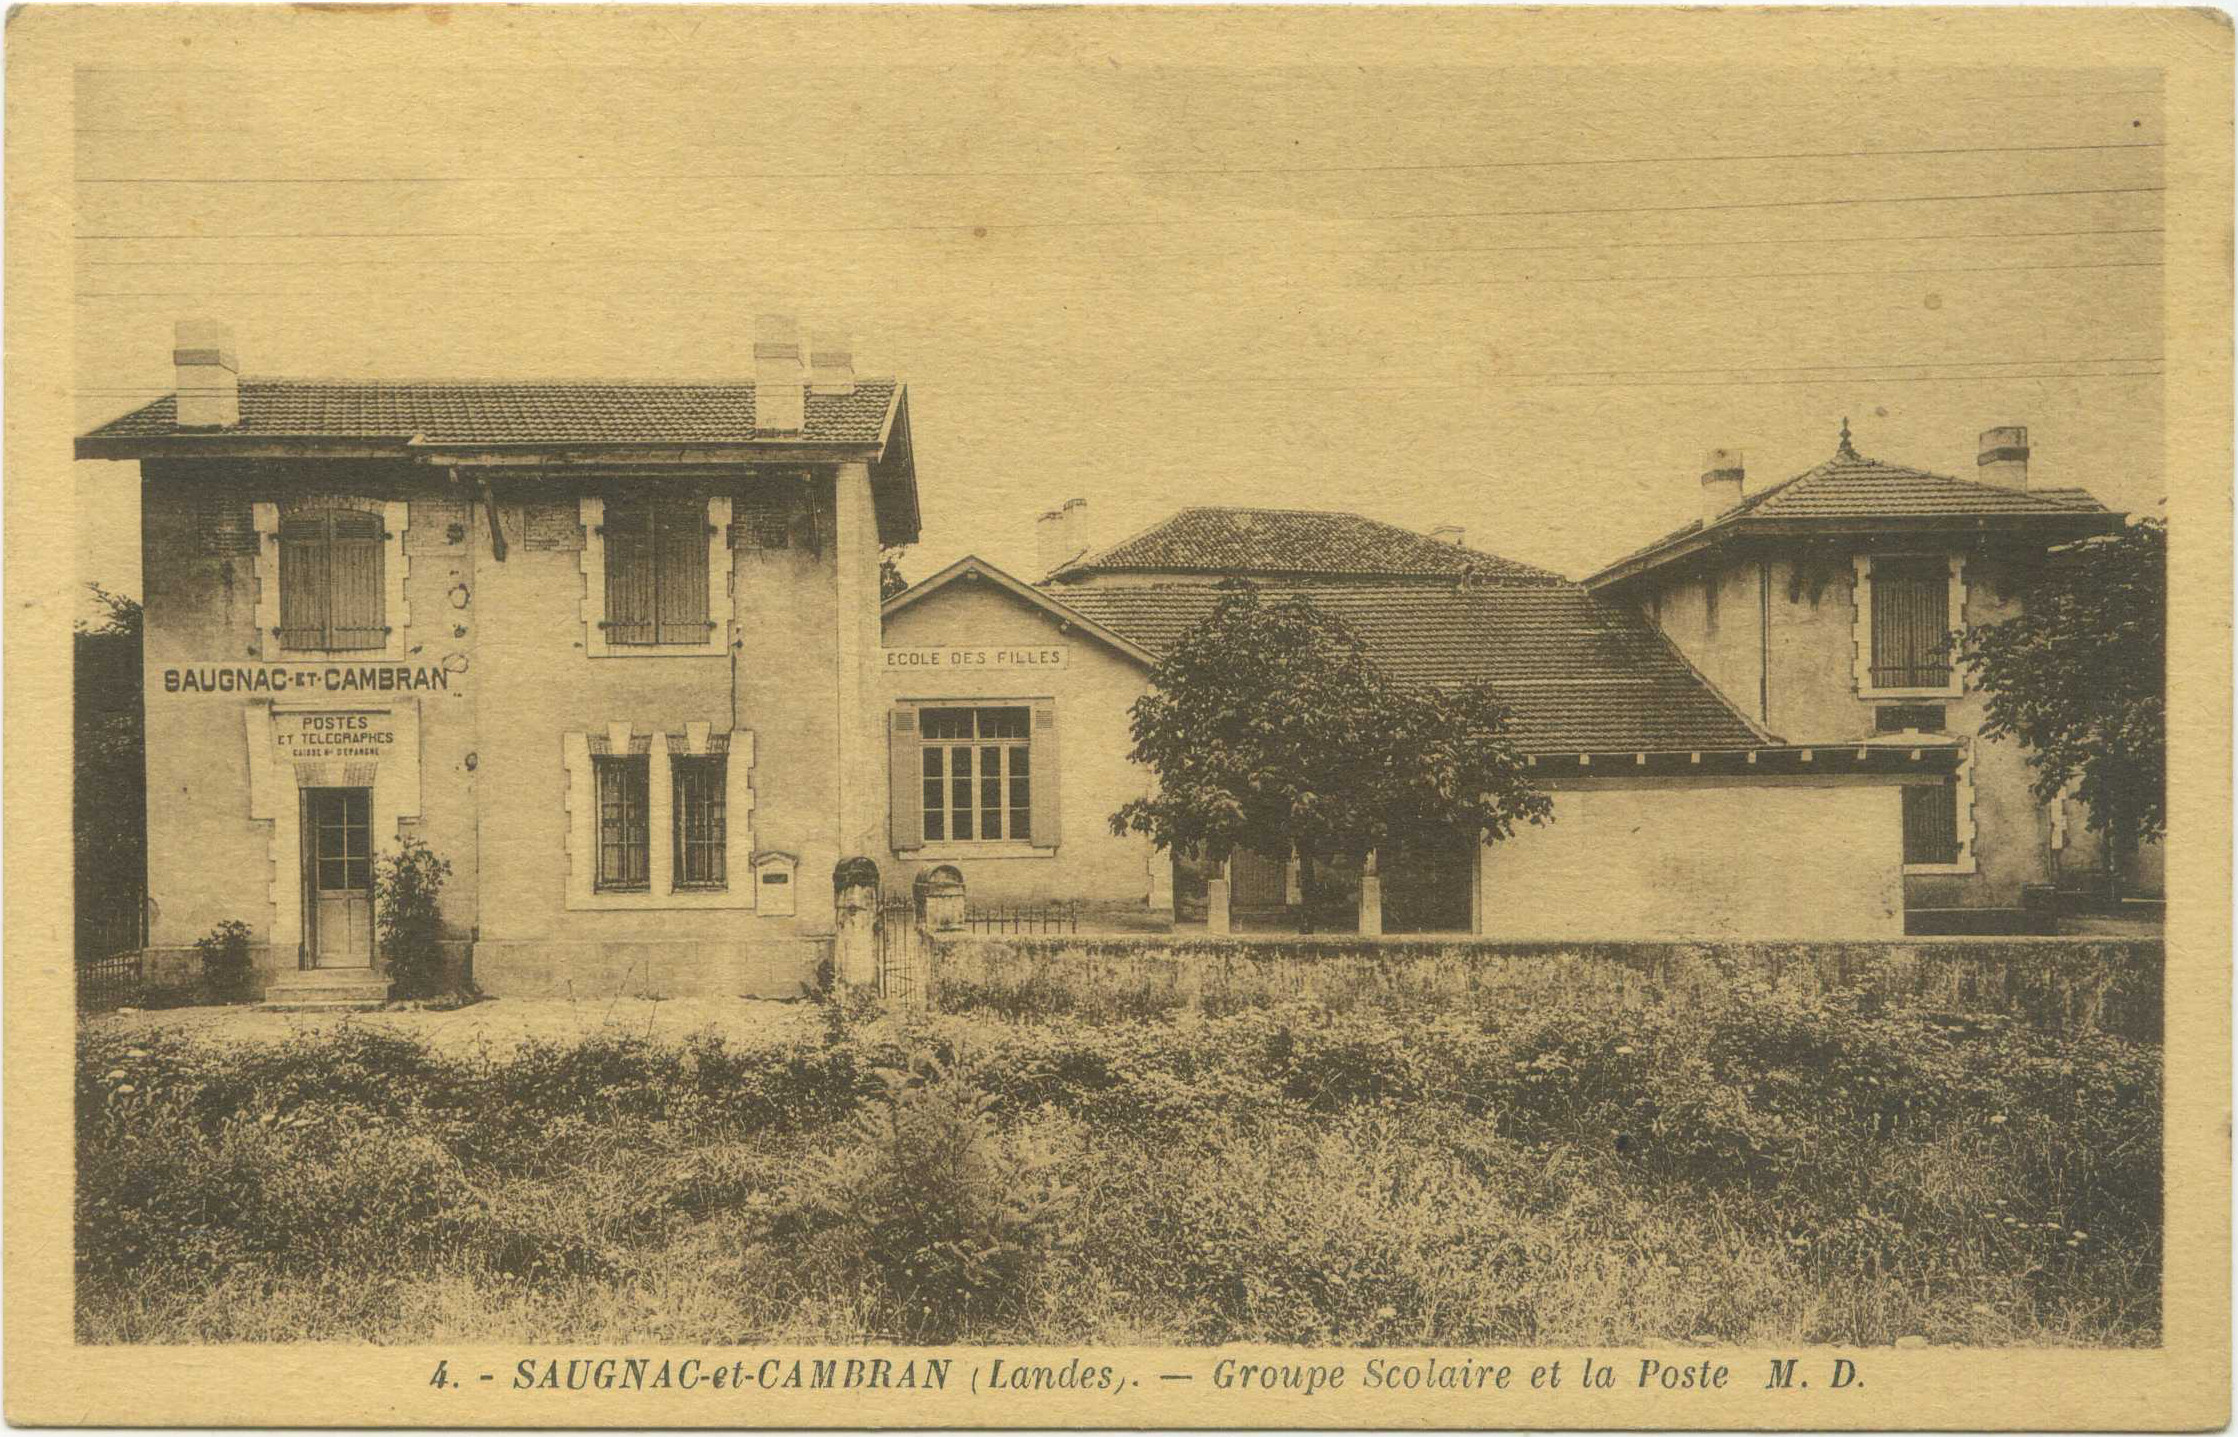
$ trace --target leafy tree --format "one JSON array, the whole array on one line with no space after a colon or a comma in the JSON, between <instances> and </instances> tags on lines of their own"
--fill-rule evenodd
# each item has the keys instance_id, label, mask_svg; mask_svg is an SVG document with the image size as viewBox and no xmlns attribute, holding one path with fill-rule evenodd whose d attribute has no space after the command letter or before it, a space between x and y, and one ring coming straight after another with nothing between
<instances>
[{"instance_id":1,"label":"leafy tree","mask_svg":"<svg viewBox=\"0 0 2238 1437\"><path fill-rule=\"evenodd\" d=\"M880 556L880 599L882 603L905 591L909 587L909 583L899 569L896 559L891 554Z\"/></svg>"},{"instance_id":2,"label":"leafy tree","mask_svg":"<svg viewBox=\"0 0 2238 1437\"><path fill-rule=\"evenodd\" d=\"M1984 735L2015 738L2028 748L2037 798L2049 802L2072 783L2089 811L2089 827L2101 834L2109 870L2140 841L2159 836L2165 829L2166 529L2160 520L2142 520L2120 531L2057 548L2023 588L2021 614L1997 624L1970 626L1961 636L1956 650L1988 697Z\"/></svg>"},{"instance_id":3,"label":"leafy tree","mask_svg":"<svg viewBox=\"0 0 2238 1437\"><path fill-rule=\"evenodd\" d=\"M406 837L397 849L380 854L373 872L377 935L399 998L432 998L443 990L445 979L439 897L452 868L448 860L437 856L421 839Z\"/></svg>"},{"instance_id":4,"label":"leafy tree","mask_svg":"<svg viewBox=\"0 0 2238 1437\"><path fill-rule=\"evenodd\" d=\"M95 621L79 620L74 631L73 737L73 849L78 946L82 956L106 956L90 950L137 947L137 905L146 881L146 781L142 651L143 615L139 602L91 583L87 587L100 613Z\"/></svg>"},{"instance_id":5,"label":"leafy tree","mask_svg":"<svg viewBox=\"0 0 2238 1437\"><path fill-rule=\"evenodd\" d=\"M1544 823L1551 806L1525 779L1523 758L1506 736L1507 712L1489 688L1436 689L1399 684L1386 675L1344 623L1299 596L1269 604L1248 581L1230 580L1209 617L1183 634L1152 670L1152 688L1131 709L1132 759L1156 772L1156 793L1123 805L1110 819L1114 834L1145 833L1160 850L1196 851L1219 863L1239 848L1300 858L1308 927L1315 909L1316 861L1436 836L1499 842L1520 822Z\"/></svg>"}]
</instances>

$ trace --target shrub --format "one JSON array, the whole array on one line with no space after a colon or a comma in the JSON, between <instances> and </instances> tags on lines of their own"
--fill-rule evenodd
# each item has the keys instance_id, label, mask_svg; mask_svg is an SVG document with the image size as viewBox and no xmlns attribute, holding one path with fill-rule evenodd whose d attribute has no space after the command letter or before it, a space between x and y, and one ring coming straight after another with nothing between
<instances>
[{"instance_id":1,"label":"shrub","mask_svg":"<svg viewBox=\"0 0 2238 1437\"><path fill-rule=\"evenodd\" d=\"M399 998L424 998L438 995L445 985L438 897L452 869L448 860L438 857L422 840L406 837L396 851L382 854L375 865L374 881L379 941Z\"/></svg>"},{"instance_id":2,"label":"shrub","mask_svg":"<svg viewBox=\"0 0 2238 1437\"><path fill-rule=\"evenodd\" d=\"M248 996L252 971L250 952L251 927L241 920L229 919L219 923L206 935L196 941L195 947L200 958L205 988L212 997L222 1002L240 1002Z\"/></svg>"},{"instance_id":3,"label":"shrub","mask_svg":"<svg viewBox=\"0 0 2238 1437\"><path fill-rule=\"evenodd\" d=\"M990 1115L997 1099L980 1091L960 1067L945 1065L929 1052L918 1052L904 1069L881 1069L886 1091L851 1123L844 1142L775 1212L771 1232L786 1239L835 1234L846 1255L846 1264L874 1282L880 1316L893 1335L914 1342L948 1343L976 1325L1019 1316L1027 1288L1058 1236L1074 1196L1041 1165L1023 1160L1001 1143Z\"/></svg>"}]
</instances>

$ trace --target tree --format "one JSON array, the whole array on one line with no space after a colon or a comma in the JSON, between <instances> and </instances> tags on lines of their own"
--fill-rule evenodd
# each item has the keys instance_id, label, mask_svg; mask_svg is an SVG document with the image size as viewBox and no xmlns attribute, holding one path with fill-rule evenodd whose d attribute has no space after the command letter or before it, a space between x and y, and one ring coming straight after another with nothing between
<instances>
[{"instance_id":1,"label":"tree","mask_svg":"<svg viewBox=\"0 0 2238 1437\"><path fill-rule=\"evenodd\" d=\"M890 555L882 555L880 561L880 599L882 603L907 590L909 583L900 572L896 558Z\"/></svg>"},{"instance_id":2,"label":"tree","mask_svg":"<svg viewBox=\"0 0 2238 1437\"><path fill-rule=\"evenodd\" d=\"M73 734L73 850L78 947L86 957L92 948L137 946L137 906L146 879L146 786L142 651L143 613L138 601L105 590L98 583L87 586L101 615L94 621L78 620L74 631Z\"/></svg>"},{"instance_id":3,"label":"tree","mask_svg":"<svg viewBox=\"0 0 2238 1437\"><path fill-rule=\"evenodd\" d=\"M2143 519L2119 531L2057 548L2024 585L2020 615L1995 624L1968 627L1956 650L1988 697L1984 736L2015 738L2027 747L2037 798L2050 803L2073 783L2102 845L2109 872L2139 841L2159 836L2165 829L2166 531L2163 522Z\"/></svg>"},{"instance_id":4,"label":"tree","mask_svg":"<svg viewBox=\"0 0 2238 1437\"><path fill-rule=\"evenodd\" d=\"M1398 684L1382 671L1350 629L1300 596L1269 604L1247 581L1230 580L1209 617L1184 633L1152 669L1152 688L1131 709L1132 759L1155 771L1156 792L1123 805L1110 819L1114 834L1147 834L1158 849L1199 852L1217 863L1242 847L1273 856L1299 855L1308 927L1316 898L1315 861L1441 835L1491 844L1509 836L1518 822L1544 823L1551 806L1525 779L1523 758L1506 736L1507 711L1487 687L1443 690Z\"/></svg>"}]
</instances>

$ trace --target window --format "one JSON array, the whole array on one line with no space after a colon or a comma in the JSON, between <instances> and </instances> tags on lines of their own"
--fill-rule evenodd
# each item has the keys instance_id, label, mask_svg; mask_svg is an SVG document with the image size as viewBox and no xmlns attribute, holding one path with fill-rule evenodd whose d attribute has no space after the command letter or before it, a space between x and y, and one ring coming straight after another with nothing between
<instances>
[{"instance_id":1,"label":"window","mask_svg":"<svg viewBox=\"0 0 2238 1437\"><path fill-rule=\"evenodd\" d=\"M1912 731L1935 733L1944 731L1946 724L1946 706L1938 704L1902 704L1881 706L1875 709L1875 730L1882 733Z\"/></svg>"},{"instance_id":2,"label":"window","mask_svg":"<svg viewBox=\"0 0 2238 1437\"><path fill-rule=\"evenodd\" d=\"M923 836L926 842L1032 840L1031 710L1021 707L926 708L921 711L921 768L923 803Z\"/></svg>"},{"instance_id":3,"label":"window","mask_svg":"<svg viewBox=\"0 0 2238 1437\"><path fill-rule=\"evenodd\" d=\"M644 754L598 757L594 760L598 809L598 860L596 888L602 891L644 890L650 886L649 801L649 758Z\"/></svg>"},{"instance_id":4,"label":"window","mask_svg":"<svg viewBox=\"0 0 2238 1437\"><path fill-rule=\"evenodd\" d=\"M1939 555L1915 558L1875 558L1870 567L1871 636L1870 681L1877 689L1942 688L1950 685L1952 674L1949 650L1951 578L1947 561Z\"/></svg>"},{"instance_id":5,"label":"window","mask_svg":"<svg viewBox=\"0 0 2238 1437\"><path fill-rule=\"evenodd\" d=\"M615 646L707 645L714 627L709 611L709 542L711 533L704 504L614 504L606 507L601 531L604 543L605 605L601 626L606 643Z\"/></svg>"},{"instance_id":6,"label":"window","mask_svg":"<svg viewBox=\"0 0 2238 1437\"><path fill-rule=\"evenodd\" d=\"M283 650L335 652L382 649L388 645L389 629L385 621L384 553L386 537L382 515L352 509L292 515L279 523L279 621L275 631Z\"/></svg>"},{"instance_id":7,"label":"window","mask_svg":"<svg viewBox=\"0 0 2238 1437\"><path fill-rule=\"evenodd\" d=\"M673 881L677 887L720 888L726 885L726 759L722 756L680 757L671 758L673 791L674 845Z\"/></svg>"},{"instance_id":8,"label":"window","mask_svg":"<svg viewBox=\"0 0 2238 1437\"><path fill-rule=\"evenodd\" d=\"M1903 862L1909 864L1956 865L1962 854L1958 826L1957 780L1953 779L1932 785L1907 786L1902 790Z\"/></svg>"},{"instance_id":9,"label":"window","mask_svg":"<svg viewBox=\"0 0 2238 1437\"><path fill-rule=\"evenodd\" d=\"M319 892L366 891L370 889L370 847L369 792L363 788L317 790L313 804L315 883Z\"/></svg>"}]
</instances>

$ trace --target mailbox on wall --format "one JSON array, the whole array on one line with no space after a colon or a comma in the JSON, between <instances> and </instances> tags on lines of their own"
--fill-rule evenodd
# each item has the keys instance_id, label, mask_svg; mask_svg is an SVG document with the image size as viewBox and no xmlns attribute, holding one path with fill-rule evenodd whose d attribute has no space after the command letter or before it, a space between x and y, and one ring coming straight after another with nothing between
<instances>
[{"instance_id":1,"label":"mailbox on wall","mask_svg":"<svg viewBox=\"0 0 2238 1437\"><path fill-rule=\"evenodd\" d=\"M797 858L792 854L776 851L768 851L754 856L752 865L755 888L755 905L757 912L765 916L792 916L796 910L795 894L797 873Z\"/></svg>"}]
</instances>

